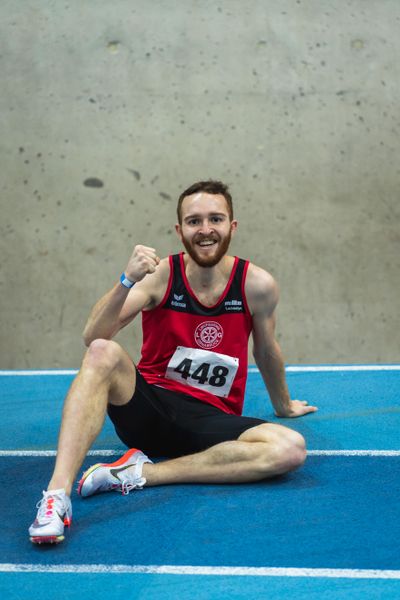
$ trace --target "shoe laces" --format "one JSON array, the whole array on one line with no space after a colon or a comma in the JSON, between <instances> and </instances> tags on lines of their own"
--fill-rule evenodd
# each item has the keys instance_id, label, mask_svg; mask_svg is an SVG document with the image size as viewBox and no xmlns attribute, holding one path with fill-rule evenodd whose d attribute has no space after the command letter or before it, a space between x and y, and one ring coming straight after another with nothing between
<instances>
[{"instance_id":1,"label":"shoe laces","mask_svg":"<svg viewBox=\"0 0 400 600\"><path fill-rule=\"evenodd\" d=\"M44 495L42 499L37 503L36 508L38 508L37 519L41 524L50 522L53 518L55 513L58 514L56 508L61 508L60 505L62 501L61 497L54 495Z\"/></svg>"},{"instance_id":2,"label":"shoe laces","mask_svg":"<svg viewBox=\"0 0 400 600\"><path fill-rule=\"evenodd\" d=\"M137 489L142 489L146 482L146 479L142 477L138 477L137 472L137 465L135 464L132 469L125 470L124 472L120 473L115 476L119 481L119 483L114 483L108 484L107 489L119 491L124 495L128 495L132 490Z\"/></svg>"},{"instance_id":3,"label":"shoe laces","mask_svg":"<svg viewBox=\"0 0 400 600\"><path fill-rule=\"evenodd\" d=\"M122 481L120 488L122 495L128 495L130 492L131 491L137 487L136 485L128 481Z\"/></svg>"}]
</instances>

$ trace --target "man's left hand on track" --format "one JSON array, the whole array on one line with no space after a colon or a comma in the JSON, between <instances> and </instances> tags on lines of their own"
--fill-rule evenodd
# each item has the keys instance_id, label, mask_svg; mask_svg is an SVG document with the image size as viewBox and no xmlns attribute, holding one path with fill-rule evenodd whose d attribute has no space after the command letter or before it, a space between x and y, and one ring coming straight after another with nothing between
<instances>
[{"instance_id":1,"label":"man's left hand on track","mask_svg":"<svg viewBox=\"0 0 400 600\"><path fill-rule=\"evenodd\" d=\"M319 409L317 407L309 405L307 401L291 400L289 408L284 414L280 413L275 413L277 417L294 418L303 416L309 413L315 412Z\"/></svg>"}]
</instances>

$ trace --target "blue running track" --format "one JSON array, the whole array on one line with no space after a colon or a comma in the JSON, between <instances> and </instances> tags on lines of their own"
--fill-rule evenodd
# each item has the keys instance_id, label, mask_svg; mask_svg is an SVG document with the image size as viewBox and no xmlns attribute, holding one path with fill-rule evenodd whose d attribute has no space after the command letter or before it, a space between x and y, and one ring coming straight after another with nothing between
<instances>
[{"instance_id":1,"label":"blue running track","mask_svg":"<svg viewBox=\"0 0 400 600\"><path fill-rule=\"evenodd\" d=\"M256 484L228 485L182 485L148 488L125 496L109 493L84 500L73 495L74 521L64 543L55 547L32 547L26 531L36 513L35 506L52 470L62 402L74 374L27 372L0 372L2 502L3 532L1 537L0 592L4 599L75 599L91 595L97 599L185 599L266 598L271 599L400 598L400 508L400 408L399 401L400 367L349 366L289 367L287 375L292 397L306 399L319 407L319 412L297 420L277 420L273 415L258 371L250 369L244 413L282 423L302 433L307 440L309 455L304 468L292 474ZM84 467L99 461L110 461L124 450L108 422L93 448L98 456L88 456Z\"/></svg>"}]
</instances>

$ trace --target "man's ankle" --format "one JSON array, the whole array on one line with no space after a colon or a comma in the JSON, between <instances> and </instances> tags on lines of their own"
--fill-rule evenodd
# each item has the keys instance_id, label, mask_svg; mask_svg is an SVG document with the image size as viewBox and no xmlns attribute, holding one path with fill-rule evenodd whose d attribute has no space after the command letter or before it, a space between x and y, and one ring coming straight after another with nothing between
<instances>
[{"instance_id":1,"label":"man's ankle","mask_svg":"<svg viewBox=\"0 0 400 600\"><path fill-rule=\"evenodd\" d=\"M71 496L72 486L71 484L66 484L65 482L55 481L51 480L48 485L47 490L48 491L57 492L64 491L66 495L70 497Z\"/></svg>"}]
</instances>

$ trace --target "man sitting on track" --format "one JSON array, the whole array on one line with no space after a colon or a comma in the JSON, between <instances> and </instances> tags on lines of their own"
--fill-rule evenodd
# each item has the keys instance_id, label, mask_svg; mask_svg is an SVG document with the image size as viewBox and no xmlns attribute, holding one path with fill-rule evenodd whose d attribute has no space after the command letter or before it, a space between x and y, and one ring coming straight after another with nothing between
<instances>
[{"instance_id":1,"label":"man sitting on track","mask_svg":"<svg viewBox=\"0 0 400 600\"><path fill-rule=\"evenodd\" d=\"M237 225L233 217L232 200L227 186L217 181L197 182L182 193L179 199L177 232L187 252L160 260L154 248L136 246L121 279L93 308L84 332L84 339L88 348L80 370L65 400L55 469L29 533L33 543L58 543L64 539L64 526L71 523L72 511L70 497L73 483L91 445L101 430L107 410L121 440L131 449L113 464L96 464L84 473L77 492L83 497L109 490L128 491L149 486L186 482L233 483L257 481L296 469L303 464L306 454L304 438L291 429L259 419L241 416L247 375L248 337L252 333L255 359L265 383L277 417L297 417L318 410L304 401L291 400L286 383L283 358L274 334L278 291L276 282L270 274L249 262L226 254ZM112 340L116 333L131 322L141 311L143 324L142 355L137 367L121 346ZM154 464L145 454L171 458Z\"/></svg>"}]
</instances>

